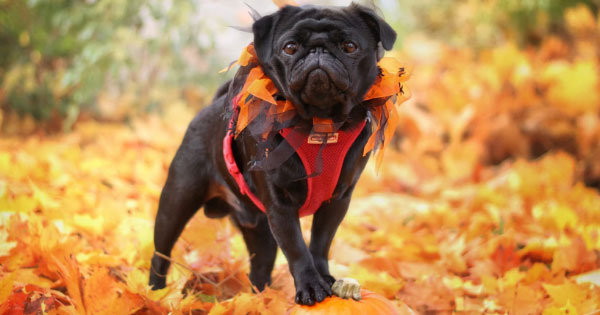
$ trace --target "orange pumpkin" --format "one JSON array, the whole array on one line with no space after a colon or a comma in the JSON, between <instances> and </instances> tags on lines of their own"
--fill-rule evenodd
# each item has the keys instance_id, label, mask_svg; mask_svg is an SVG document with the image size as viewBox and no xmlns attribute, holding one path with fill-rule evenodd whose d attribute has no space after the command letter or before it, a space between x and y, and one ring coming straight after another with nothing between
<instances>
[{"instance_id":1,"label":"orange pumpkin","mask_svg":"<svg viewBox=\"0 0 600 315\"><path fill-rule=\"evenodd\" d=\"M290 315L328 315L337 314L352 315L389 314L400 315L400 312L393 303L384 297L376 293L367 290L361 289L362 300L356 301L352 299L343 299L336 296L328 297L323 301L312 306L296 305L291 310Z\"/></svg>"}]
</instances>

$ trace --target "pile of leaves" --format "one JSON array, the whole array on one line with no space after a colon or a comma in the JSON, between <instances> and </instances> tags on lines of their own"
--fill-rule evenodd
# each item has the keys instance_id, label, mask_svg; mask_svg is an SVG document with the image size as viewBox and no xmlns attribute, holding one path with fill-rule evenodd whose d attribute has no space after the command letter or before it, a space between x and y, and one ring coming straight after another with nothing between
<instances>
[{"instance_id":1,"label":"pile of leaves","mask_svg":"<svg viewBox=\"0 0 600 315\"><path fill-rule=\"evenodd\" d=\"M562 150L576 157L576 176L590 186L600 187L600 94L599 83L600 21L584 4L565 11L565 34L545 36L538 47L520 48L510 41L496 48L477 52L472 49L451 47L416 35L406 41L402 59L410 60L416 69L410 83L414 93L412 106L403 106L401 151L413 155L415 161L428 160L427 167L434 173L444 172L452 179L459 181L468 179L477 164L496 165L508 159L521 158L538 158L550 151ZM462 160L462 167L456 168L451 162Z\"/></svg>"},{"instance_id":2,"label":"pile of leaves","mask_svg":"<svg viewBox=\"0 0 600 315\"><path fill-rule=\"evenodd\" d=\"M155 292L148 289L149 262L153 251L152 236L153 218L167 167L184 129L166 122L184 120L191 115L181 112L137 121L131 127L92 123L80 124L73 133L61 136L0 139L0 265L0 313L111 314L209 313L214 314L282 314L292 306L293 286L283 256L279 255L272 288L254 295L247 277L247 256L241 236L226 220L211 220L198 213L188 225L174 251L175 264L169 274L167 288ZM419 312L449 313L456 311L521 314L590 314L600 309L598 278L600 239L600 193L575 180L575 158L565 153L551 153L536 161L517 160L498 167L482 168L468 180L458 184L442 174L425 176L406 154L388 151L383 162L385 171L378 175L373 165L368 168L357 189L349 214L339 230L332 249L331 270L336 277L354 277L365 287ZM304 231L308 231L309 220L304 220Z\"/></svg>"},{"instance_id":3,"label":"pile of leaves","mask_svg":"<svg viewBox=\"0 0 600 315\"><path fill-rule=\"evenodd\" d=\"M446 314L456 313L521 314L594 314L600 312L600 193L583 182L593 183L599 148L598 100L597 21L584 6L568 11L572 44L556 37L546 39L539 50L521 50L511 44L478 54L468 50L457 50L423 38L411 38L402 54L416 64L412 81L413 100L402 107L398 150L387 150L379 172L370 164L358 184L348 215L338 231L331 252L330 269L335 277L354 277L365 288L393 300L403 313ZM255 294L247 277L249 259L241 236L226 219L212 221L199 212L188 224L176 245L165 289L152 292L147 285L152 253L153 220L169 164L193 113L176 103L160 117L152 116L133 120L129 125L89 122L78 123L72 133L49 136L41 134L25 137L0 136L0 314L284 314L293 306L294 286L283 255L278 255L271 288ZM308 240L311 220L301 220Z\"/></svg>"}]
</instances>

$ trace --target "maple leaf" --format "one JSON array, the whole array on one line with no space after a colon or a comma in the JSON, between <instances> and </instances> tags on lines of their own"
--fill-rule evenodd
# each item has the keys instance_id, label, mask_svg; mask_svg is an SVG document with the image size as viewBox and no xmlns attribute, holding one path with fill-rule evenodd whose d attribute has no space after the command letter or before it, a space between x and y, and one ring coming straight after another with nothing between
<instances>
[{"instance_id":1,"label":"maple leaf","mask_svg":"<svg viewBox=\"0 0 600 315\"><path fill-rule=\"evenodd\" d=\"M491 256L492 259L500 269L501 272L503 273L519 265L520 261L519 255L517 254L515 241L510 239L505 238L497 244L498 246Z\"/></svg>"},{"instance_id":2,"label":"maple leaf","mask_svg":"<svg viewBox=\"0 0 600 315\"><path fill-rule=\"evenodd\" d=\"M91 270L89 276L84 280L83 289L82 287L84 305L86 306L86 311L90 314L113 314L122 313L131 314L144 307L144 302L142 298L123 289L118 285L114 278L109 275L108 269L95 267Z\"/></svg>"},{"instance_id":3,"label":"maple leaf","mask_svg":"<svg viewBox=\"0 0 600 315\"><path fill-rule=\"evenodd\" d=\"M560 307L558 308L568 307L569 305L574 306L579 313L584 314L592 313L596 311L600 305L600 300L597 294L593 293L588 285L578 285L568 280L563 283L555 285L549 284L542 284L544 289L548 294L551 297L553 306Z\"/></svg>"},{"instance_id":4,"label":"maple leaf","mask_svg":"<svg viewBox=\"0 0 600 315\"><path fill-rule=\"evenodd\" d=\"M401 51L389 53L415 62L416 75L411 77L413 99L399 108L375 111L376 119L390 119L385 137L397 129L404 135L373 160L381 161L379 176L374 162L368 165L354 191L352 204L331 248L330 271L335 278L350 276L358 279L362 286L394 299L394 303L423 313L554 314L590 314L600 309L598 280L600 239L600 195L598 190L584 185L599 181L600 133L597 47L594 43L599 31L593 12L582 4L565 10L565 30L571 38L543 35L538 49L522 48L511 37L502 45L486 48L456 48L423 36L408 35ZM160 193L174 153L194 110L176 98L161 115L132 116L127 126L84 119L78 120L73 132L53 135L0 135L0 313L97 314L123 313L156 314L285 314L292 307L295 290L284 256L277 257L272 286L261 293L253 293L248 278L248 256L242 237L227 220L211 221L200 212L187 225L175 247L165 289L151 290L148 284L149 262L153 253L152 228ZM411 75L394 57L380 60L383 71L400 73L388 76L368 92L370 97L393 94ZM251 71L245 89L272 104L278 115L290 110L292 103L273 100L273 85L258 66ZM259 115L261 102L254 100L240 110L238 132ZM134 95L100 96L98 103L114 106L133 102ZM248 45L233 65L247 66L257 62L253 45ZM0 110L1 132L15 127L13 114ZM315 118L315 127L327 129L332 122ZM278 0L276 6L297 5L294 1ZM399 102L410 94L404 85ZM186 91L185 99L203 99ZM464 6L468 12L478 5L473 2ZM303 230L310 231L310 222L303 220Z\"/></svg>"},{"instance_id":5,"label":"maple leaf","mask_svg":"<svg viewBox=\"0 0 600 315\"><path fill-rule=\"evenodd\" d=\"M63 314L74 314L70 304L71 300L60 292L39 287L34 285L28 284L29 285L15 287L11 294L8 296L0 306L0 310L4 314L42 314L53 311L58 311Z\"/></svg>"},{"instance_id":6,"label":"maple leaf","mask_svg":"<svg viewBox=\"0 0 600 315\"><path fill-rule=\"evenodd\" d=\"M521 285L517 285L519 286L506 288L499 296L499 304L503 306L511 314L539 314L542 308L538 301L541 297L541 293L530 287Z\"/></svg>"}]
</instances>

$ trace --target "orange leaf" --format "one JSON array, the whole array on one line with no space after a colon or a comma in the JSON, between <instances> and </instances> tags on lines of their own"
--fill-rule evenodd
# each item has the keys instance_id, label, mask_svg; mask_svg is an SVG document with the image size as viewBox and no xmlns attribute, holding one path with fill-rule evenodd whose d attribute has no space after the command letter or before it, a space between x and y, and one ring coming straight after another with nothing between
<instances>
[{"instance_id":1,"label":"orange leaf","mask_svg":"<svg viewBox=\"0 0 600 315\"><path fill-rule=\"evenodd\" d=\"M499 299L500 303L505 306L509 314L541 314L541 305L538 301L542 293L526 286L520 285L519 286L506 289L500 294Z\"/></svg>"},{"instance_id":2,"label":"orange leaf","mask_svg":"<svg viewBox=\"0 0 600 315\"><path fill-rule=\"evenodd\" d=\"M289 5L292 6L298 6L298 4L293 0L272 0L274 4L278 6L280 8L282 8Z\"/></svg>"},{"instance_id":3,"label":"orange leaf","mask_svg":"<svg viewBox=\"0 0 600 315\"><path fill-rule=\"evenodd\" d=\"M519 266L520 262L520 258L516 251L516 246L513 240L503 239L498 245L491 257L494 261L501 271L503 273L515 267Z\"/></svg>"},{"instance_id":4,"label":"orange leaf","mask_svg":"<svg viewBox=\"0 0 600 315\"><path fill-rule=\"evenodd\" d=\"M108 269L96 267L92 269L91 274L84 282L84 299L87 311L91 314L110 314L125 313L130 314L143 307L143 300L138 296L122 290L116 281L108 274Z\"/></svg>"},{"instance_id":5,"label":"orange leaf","mask_svg":"<svg viewBox=\"0 0 600 315\"><path fill-rule=\"evenodd\" d=\"M84 314L86 313L86 309L83 296L83 283L84 281L77 264L74 258L59 258L51 254L49 258L53 265L65 284L68 293L71 298L76 309L79 313Z\"/></svg>"},{"instance_id":6,"label":"orange leaf","mask_svg":"<svg viewBox=\"0 0 600 315\"><path fill-rule=\"evenodd\" d=\"M569 302L576 307L581 314L585 314L592 313L597 310L598 304L600 301L595 293L590 290L588 285L578 285L568 280L561 284L557 285L545 284L541 284L552 300L554 306L563 307Z\"/></svg>"}]
</instances>

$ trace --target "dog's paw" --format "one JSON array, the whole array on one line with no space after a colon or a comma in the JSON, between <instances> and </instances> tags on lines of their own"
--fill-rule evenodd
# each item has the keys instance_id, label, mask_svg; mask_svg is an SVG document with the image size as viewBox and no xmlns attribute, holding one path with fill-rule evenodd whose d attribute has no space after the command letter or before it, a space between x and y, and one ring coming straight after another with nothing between
<instances>
[{"instance_id":1,"label":"dog's paw","mask_svg":"<svg viewBox=\"0 0 600 315\"><path fill-rule=\"evenodd\" d=\"M296 293L295 302L298 304L309 305L313 305L317 302L321 302L327 297L333 294L331 287L316 271L307 276L301 277L303 278L296 282Z\"/></svg>"},{"instance_id":2,"label":"dog's paw","mask_svg":"<svg viewBox=\"0 0 600 315\"><path fill-rule=\"evenodd\" d=\"M156 274L151 271L149 282L149 286L150 285L152 290L157 290L162 289L166 287L166 278L164 277L162 277Z\"/></svg>"},{"instance_id":3,"label":"dog's paw","mask_svg":"<svg viewBox=\"0 0 600 315\"><path fill-rule=\"evenodd\" d=\"M332 290L335 295L343 299L352 298L357 301L361 300L360 285L357 280L350 278L345 278L335 281L332 287Z\"/></svg>"},{"instance_id":4,"label":"dog's paw","mask_svg":"<svg viewBox=\"0 0 600 315\"><path fill-rule=\"evenodd\" d=\"M331 287L336 281L336 279L332 276L328 274L323 275L322 273L322 277L325 282Z\"/></svg>"}]
</instances>

